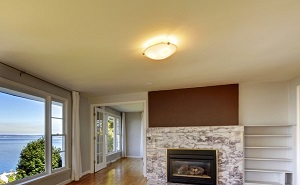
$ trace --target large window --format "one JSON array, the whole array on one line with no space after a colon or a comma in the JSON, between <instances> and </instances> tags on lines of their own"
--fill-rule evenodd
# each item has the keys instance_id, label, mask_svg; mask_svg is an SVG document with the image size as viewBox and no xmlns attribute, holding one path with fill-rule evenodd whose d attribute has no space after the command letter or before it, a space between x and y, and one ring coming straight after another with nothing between
<instances>
[{"instance_id":1,"label":"large window","mask_svg":"<svg viewBox=\"0 0 300 185\"><path fill-rule=\"evenodd\" d=\"M107 152L108 154L113 153L120 151L120 144L121 140L120 131L121 130L120 126L121 126L120 122L120 118L116 116L112 115L109 115L107 118Z\"/></svg>"},{"instance_id":2,"label":"large window","mask_svg":"<svg viewBox=\"0 0 300 185\"><path fill-rule=\"evenodd\" d=\"M66 123L65 116L66 109L65 104L66 100L53 97L46 95L24 93L0 87L0 184L3 184L17 180L33 179L33 176L39 176L53 173L51 169L59 170L66 166L66 159L65 142L66 138L65 127Z\"/></svg>"}]
</instances>

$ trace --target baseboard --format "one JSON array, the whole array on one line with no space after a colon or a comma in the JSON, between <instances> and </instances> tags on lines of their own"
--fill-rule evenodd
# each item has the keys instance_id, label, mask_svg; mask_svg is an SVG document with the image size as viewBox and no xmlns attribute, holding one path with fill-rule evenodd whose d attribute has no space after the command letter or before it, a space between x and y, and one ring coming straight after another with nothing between
<instances>
[{"instance_id":1,"label":"baseboard","mask_svg":"<svg viewBox=\"0 0 300 185\"><path fill-rule=\"evenodd\" d=\"M68 179L70 180L67 180L56 185L65 185L73 181L74 180ZM93 171L89 170L84 172L83 171L82 176L86 175L90 173L93 173L91 172Z\"/></svg>"},{"instance_id":2,"label":"baseboard","mask_svg":"<svg viewBox=\"0 0 300 185\"><path fill-rule=\"evenodd\" d=\"M93 173L91 172L93 171L89 170L84 172L83 171L82 176L86 175L90 173Z\"/></svg>"},{"instance_id":3,"label":"baseboard","mask_svg":"<svg viewBox=\"0 0 300 185\"><path fill-rule=\"evenodd\" d=\"M137 156L125 156L128 158L140 158L141 159L143 157Z\"/></svg>"},{"instance_id":4,"label":"baseboard","mask_svg":"<svg viewBox=\"0 0 300 185\"><path fill-rule=\"evenodd\" d=\"M56 185L65 185L73 181L70 179L65 181L64 181Z\"/></svg>"},{"instance_id":5,"label":"baseboard","mask_svg":"<svg viewBox=\"0 0 300 185\"><path fill-rule=\"evenodd\" d=\"M120 157L119 157L115 159L107 162L107 164L113 163L122 158Z\"/></svg>"}]
</instances>

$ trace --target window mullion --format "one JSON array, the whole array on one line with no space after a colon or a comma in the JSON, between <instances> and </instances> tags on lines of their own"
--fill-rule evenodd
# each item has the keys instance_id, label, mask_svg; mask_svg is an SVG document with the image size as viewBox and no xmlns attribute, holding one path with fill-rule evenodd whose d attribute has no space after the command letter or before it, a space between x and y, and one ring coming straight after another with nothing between
<instances>
[{"instance_id":1,"label":"window mullion","mask_svg":"<svg viewBox=\"0 0 300 185\"><path fill-rule=\"evenodd\" d=\"M51 162L52 158L51 155L52 151L51 150L52 146L51 127L51 97L49 96L47 96L46 101L46 114L45 112L46 117L45 134L45 169L46 173L51 174L52 168Z\"/></svg>"}]
</instances>

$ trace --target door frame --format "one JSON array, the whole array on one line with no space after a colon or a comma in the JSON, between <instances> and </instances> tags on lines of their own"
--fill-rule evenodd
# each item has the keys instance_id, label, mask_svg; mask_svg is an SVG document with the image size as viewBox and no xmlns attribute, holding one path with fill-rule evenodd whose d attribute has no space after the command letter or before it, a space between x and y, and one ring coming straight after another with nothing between
<instances>
[{"instance_id":1,"label":"door frame","mask_svg":"<svg viewBox=\"0 0 300 185\"><path fill-rule=\"evenodd\" d=\"M95 124L97 118L96 117L96 110L97 108L99 112L103 114L103 146L102 148L103 152L103 158L101 166L101 168L96 170L96 151L95 151L97 140L96 131L94 128L93 134L94 138L93 139L94 144L93 145L94 149L94 153L93 170L92 170L94 173L103 169L107 167L106 162L106 145L106 129L107 115L105 114L105 110L101 109L97 107L94 107L93 112L94 117L93 115L94 122L93 123L95 129L96 122ZM94 114L95 112L95 116Z\"/></svg>"},{"instance_id":2,"label":"door frame","mask_svg":"<svg viewBox=\"0 0 300 185\"><path fill-rule=\"evenodd\" d=\"M143 120L142 124L143 124L142 136L143 136L142 140L143 140L142 144L143 152L143 173L144 177L147 177L146 172L146 131L148 127L148 107L147 100L140 100L136 101L118 102L111 103L107 103L91 104L90 107L90 129L91 127L90 134L90 143L91 147L90 148L91 158L90 165L91 173L95 173L93 169L94 169L94 159L95 161L94 150L94 120L93 115L94 117L93 111L95 107L104 106L109 106L126 104L143 103L144 108Z\"/></svg>"}]
</instances>

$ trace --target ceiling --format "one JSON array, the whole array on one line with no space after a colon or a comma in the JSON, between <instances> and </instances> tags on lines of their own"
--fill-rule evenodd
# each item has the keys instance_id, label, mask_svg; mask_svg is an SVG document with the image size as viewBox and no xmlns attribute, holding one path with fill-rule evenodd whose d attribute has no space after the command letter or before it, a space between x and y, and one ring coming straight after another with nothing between
<instances>
[{"instance_id":1,"label":"ceiling","mask_svg":"<svg viewBox=\"0 0 300 185\"><path fill-rule=\"evenodd\" d=\"M114 109L120 112L142 112L144 109L144 104L142 103L132 103L128 104L124 104L109 106L109 107Z\"/></svg>"},{"instance_id":2,"label":"ceiling","mask_svg":"<svg viewBox=\"0 0 300 185\"><path fill-rule=\"evenodd\" d=\"M300 0L253 0L249 1L231 0L222 1L212 0L95 0L88 1L82 0L47 1L28 0L0 0L0 61L50 82L72 90L76 90L91 96L111 95L168 89L247 82L276 81L288 80L300 75ZM178 50L173 56L161 61L153 61L142 55L144 43L156 36L172 36L177 38Z\"/></svg>"}]
</instances>

